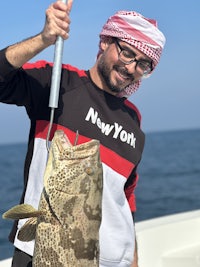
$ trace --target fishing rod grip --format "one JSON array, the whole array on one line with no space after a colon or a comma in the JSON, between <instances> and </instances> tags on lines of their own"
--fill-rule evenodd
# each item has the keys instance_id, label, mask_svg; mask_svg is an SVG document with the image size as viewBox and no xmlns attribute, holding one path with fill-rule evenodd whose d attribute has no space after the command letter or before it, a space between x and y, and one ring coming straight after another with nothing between
<instances>
[{"instance_id":1,"label":"fishing rod grip","mask_svg":"<svg viewBox=\"0 0 200 267\"><path fill-rule=\"evenodd\" d=\"M50 92L49 105L50 108L56 108L58 107L58 103L60 84L61 79L62 61L63 49L64 41L62 37L58 36L56 40L54 54L54 62L52 71L51 84ZM62 2L66 4L67 0L62 0Z\"/></svg>"}]
</instances>

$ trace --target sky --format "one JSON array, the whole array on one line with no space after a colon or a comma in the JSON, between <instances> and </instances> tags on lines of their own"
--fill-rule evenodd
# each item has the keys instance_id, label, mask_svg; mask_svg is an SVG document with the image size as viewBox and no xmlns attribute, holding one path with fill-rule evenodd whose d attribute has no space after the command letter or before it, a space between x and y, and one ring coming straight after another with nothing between
<instances>
[{"instance_id":1,"label":"sky","mask_svg":"<svg viewBox=\"0 0 200 267\"><path fill-rule=\"evenodd\" d=\"M146 133L150 132L165 131L200 128L200 88L199 84L200 68L200 54L199 50L200 44L200 18L199 14L200 10L200 4L198 0L192 0L178 1L170 0L166 1L152 0L96 0L92 1L74 0L71 16L70 38L65 42L64 46L63 63L68 63L76 66L82 69L88 69L94 64L98 48L99 34L103 25L109 16L113 15L117 10L133 10L142 14L146 17L156 19L160 30L166 35L166 43L160 63L150 78L143 81L138 91L129 98L139 109L142 115L142 128ZM3 1L1 5L0 28L0 49L39 33L43 27L45 19L45 11L52 1L46 0L20 0L19 2L15 1ZM26 142L28 138L29 126L29 121L23 108L0 103L0 123L1 127L0 136L0 143ZM41 53L31 61L42 59L49 61L53 61L54 49L54 45Z\"/></svg>"}]
</instances>

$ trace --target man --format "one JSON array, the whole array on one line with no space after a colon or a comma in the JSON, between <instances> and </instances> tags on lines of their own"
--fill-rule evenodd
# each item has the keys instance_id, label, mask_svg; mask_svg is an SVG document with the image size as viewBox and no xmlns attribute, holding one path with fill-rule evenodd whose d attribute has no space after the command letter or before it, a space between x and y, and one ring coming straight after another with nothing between
<instances>
[{"instance_id":1,"label":"man","mask_svg":"<svg viewBox=\"0 0 200 267\"><path fill-rule=\"evenodd\" d=\"M89 71L83 71L69 65L63 65L58 108L56 109L51 138L55 129L63 129L71 141L75 140L76 131L79 130L79 143L83 143L93 138L100 140L104 176L102 210L102 221L100 229L100 267L106 267L138 267L135 240L134 224L132 214L135 210L134 188L137 182L137 167L141 159L144 143L144 135L140 128L140 114L136 107L126 99L130 95L138 89L142 78L150 75L159 61L165 41L163 34L158 30L155 21L147 19L135 12L122 11L109 18L100 35L99 50L95 64ZM47 9L45 26L41 33L24 41L8 47L0 51L0 101L25 107L31 122L28 149L25 165L25 186L21 201L32 205L37 208L41 192L43 186L42 181L48 154L45 141L48 129L50 113L48 106L51 78L52 64L44 61L40 61L33 64L27 63L30 59L49 46L55 43L57 35L68 40L70 21L69 15L72 5L71 1L66 5L60 1L54 3ZM24 223L20 220L13 228L10 237L16 247L12 266L26 267L31 265L34 243L18 241L16 232Z\"/></svg>"}]
</instances>

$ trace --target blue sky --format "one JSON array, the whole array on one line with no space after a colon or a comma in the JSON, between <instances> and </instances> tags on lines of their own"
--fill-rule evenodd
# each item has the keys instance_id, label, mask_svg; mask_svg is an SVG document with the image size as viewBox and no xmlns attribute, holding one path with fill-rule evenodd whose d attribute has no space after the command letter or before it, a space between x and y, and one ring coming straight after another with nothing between
<instances>
[{"instance_id":1,"label":"blue sky","mask_svg":"<svg viewBox=\"0 0 200 267\"><path fill-rule=\"evenodd\" d=\"M199 0L181 1L167 0L169 1L149 0L97 0L91 1L75 0L71 14L71 24L70 39L65 42L64 51L63 62L77 66L83 69L88 69L94 64L96 55L98 48L98 35L104 23L110 15L119 10L134 10L144 15L144 16L158 20L159 27L165 34L167 41L161 60L158 67L150 78L144 81L139 90L134 95L129 98L141 111L143 120L142 127L146 132L196 128L200 128L200 88L199 84L200 68L200 54L199 50L200 44L200 18L199 14L200 8ZM46 0L20 0L19 2L15 1L2 1L1 6L0 27L1 31L0 48L4 48L6 46L36 34L42 30L45 18L45 11L52 1ZM29 126L29 122L26 116L24 109L8 105L0 104L0 123L1 127L0 136L0 143L22 142L27 141ZM54 47L50 47L32 60L44 59L49 61L53 60Z\"/></svg>"}]
</instances>

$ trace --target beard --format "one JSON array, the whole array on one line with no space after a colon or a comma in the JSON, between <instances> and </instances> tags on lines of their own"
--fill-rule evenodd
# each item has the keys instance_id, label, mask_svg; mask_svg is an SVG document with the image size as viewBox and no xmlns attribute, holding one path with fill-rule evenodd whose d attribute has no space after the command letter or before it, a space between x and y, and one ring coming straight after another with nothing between
<instances>
[{"instance_id":1,"label":"beard","mask_svg":"<svg viewBox=\"0 0 200 267\"><path fill-rule=\"evenodd\" d=\"M128 86L133 83L135 79L134 78L133 74L129 74L125 68L116 64L114 65L113 65L112 69L109 66L106 61L106 57L102 54L97 66L97 70L99 74L108 88L113 92L116 93L118 93L122 91ZM113 70L126 79L130 80L129 81L128 83L121 80L117 80L115 84L111 79L111 74L112 70Z\"/></svg>"}]
</instances>

